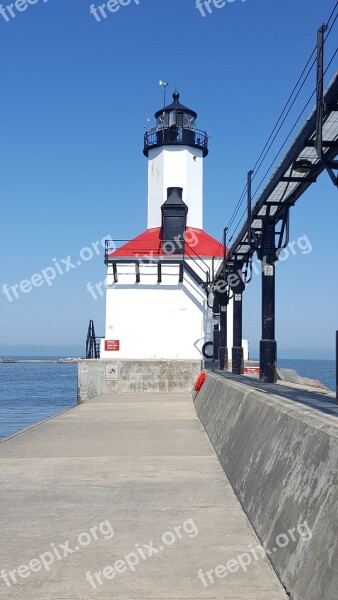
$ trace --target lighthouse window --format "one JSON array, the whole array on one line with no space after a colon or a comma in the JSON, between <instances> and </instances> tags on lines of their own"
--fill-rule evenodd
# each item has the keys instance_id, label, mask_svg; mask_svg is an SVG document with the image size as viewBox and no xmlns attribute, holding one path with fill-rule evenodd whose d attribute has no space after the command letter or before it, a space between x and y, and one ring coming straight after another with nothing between
<instances>
[{"instance_id":1,"label":"lighthouse window","mask_svg":"<svg viewBox=\"0 0 338 600\"><path fill-rule=\"evenodd\" d=\"M174 111L175 112L171 112L169 116L169 127L176 126L177 124L177 118L179 115Z\"/></svg>"},{"instance_id":2,"label":"lighthouse window","mask_svg":"<svg viewBox=\"0 0 338 600\"><path fill-rule=\"evenodd\" d=\"M195 118L190 114L173 111L165 114L162 113L157 119L157 128L170 127L176 127L190 129L195 129Z\"/></svg>"},{"instance_id":3,"label":"lighthouse window","mask_svg":"<svg viewBox=\"0 0 338 600\"><path fill-rule=\"evenodd\" d=\"M160 127L168 127L169 123L169 115L167 114L162 114L158 117L157 122L157 126Z\"/></svg>"},{"instance_id":4,"label":"lighthouse window","mask_svg":"<svg viewBox=\"0 0 338 600\"><path fill-rule=\"evenodd\" d=\"M195 127L195 118L188 114L184 114L183 127L188 128L194 129Z\"/></svg>"},{"instance_id":5,"label":"lighthouse window","mask_svg":"<svg viewBox=\"0 0 338 600\"><path fill-rule=\"evenodd\" d=\"M178 128L179 127L183 127L183 116L185 116L181 113L177 113L176 120Z\"/></svg>"}]
</instances>

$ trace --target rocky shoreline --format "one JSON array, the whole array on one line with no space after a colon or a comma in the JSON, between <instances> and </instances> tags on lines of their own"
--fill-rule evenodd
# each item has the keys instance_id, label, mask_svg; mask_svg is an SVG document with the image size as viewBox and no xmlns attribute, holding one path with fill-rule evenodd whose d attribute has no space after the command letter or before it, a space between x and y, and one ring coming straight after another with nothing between
<instances>
[{"instance_id":1,"label":"rocky shoreline","mask_svg":"<svg viewBox=\"0 0 338 600\"><path fill-rule=\"evenodd\" d=\"M54 364L67 364L78 363L81 358L69 357L70 358L58 359L55 360L47 359L0 359L0 363L10 364L13 363L28 363L33 364L37 363Z\"/></svg>"},{"instance_id":2,"label":"rocky shoreline","mask_svg":"<svg viewBox=\"0 0 338 600\"><path fill-rule=\"evenodd\" d=\"M314 388L318 391L324 392L328 392L332 393L332 391L319 381L314 379L299 375L295 370L284 368L277 368L277 373L278 381L285 383L290 383L309 387Z\"/></svg>"}]
</instances>

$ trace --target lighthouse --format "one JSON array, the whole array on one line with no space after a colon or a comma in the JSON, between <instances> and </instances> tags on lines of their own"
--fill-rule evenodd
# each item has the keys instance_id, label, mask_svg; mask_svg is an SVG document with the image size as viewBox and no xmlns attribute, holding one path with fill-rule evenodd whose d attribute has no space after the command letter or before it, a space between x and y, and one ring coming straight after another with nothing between
<instances>
[{"instance_id":1,"label":"lighthouse","mask_svg":"<svg viewBox=\"0 0 338 600\"><path fill-rule=\"evenodd\" d=\"M213 275L221 263L224 251L223 245L203 230L203 165L208 153L208 134L197 127L197 113L183 105L180 100L180 95L177 91L173 94L172 102L156 112L154 127L145 133L143 152L148 162L147 228L135 238L124 243L119 247L109 241L104 255L107 268L106 287L106 315L105 336L101 342L101 358L147 360L201 360L212 355L214 332L217 326L213 312L213 302L210 285ZM228 346L232 346L232 300L228 307Z\"/></svg>"},{"instance_id":2,"label":"lighthouse","mask_svg":"<svg viewBox=\"0 0 338 600\"><path fill-rule=\"evenodd\" d=\"M144 153L148 159L148 228L158 227L161 222L161 207L168 188L175 186L183 189L183 201L188 206L187 226L203 230L203 162L208 153L208 139L206 133L196 130L197 113L180 104L180 94L176 91L173 95L173 103L155 113L156 125L145 137Z\"/></svg>"}]
</instances>

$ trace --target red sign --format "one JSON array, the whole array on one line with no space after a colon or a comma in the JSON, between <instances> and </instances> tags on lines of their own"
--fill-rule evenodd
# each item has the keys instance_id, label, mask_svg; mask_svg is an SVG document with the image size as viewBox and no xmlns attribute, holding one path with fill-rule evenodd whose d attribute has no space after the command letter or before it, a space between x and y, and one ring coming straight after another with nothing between
<instances>
[{"instance_id":1,"label":"red sign","mask_svg":"<svg viewBox=\"0 0 338 600\"><path fill-rule=\"evenodd\" d=\"M257 375L260 376L260 367L257 367L253 366L251 367L245 367L244 369L244 373L247 374Z\"/></svg>"},{"instance_id":2,"label":"red sign","mask_svg":"<svg viewBox=\"0 0 338 600\"><path fill-rule=\"evenodd\" d=\"M105 351L119 351L120 349L120 340L105 340Z\"/></svg>"}]
</instances>

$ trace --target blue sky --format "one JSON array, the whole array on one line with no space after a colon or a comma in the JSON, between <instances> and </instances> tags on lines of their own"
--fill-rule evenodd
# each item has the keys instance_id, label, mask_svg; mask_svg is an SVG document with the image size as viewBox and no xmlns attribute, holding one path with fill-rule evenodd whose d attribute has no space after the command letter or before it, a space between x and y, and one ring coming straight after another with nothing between
<instances>
[{"instance_id":1,"label":"blue sky","mask_svg":"<svg viewBox=\"0 0 338 600\"><path fill-rule=\"evenodd\" d=\"M29 292L10 302L1 291L4 284L15 285L52 265L55 258L65 271L68 255L76 264L82 249L109 235L121 239L131 238L146 228L147 162L141 151L146 117L162 106L163 96L157 81L161 78L180 90L182 102L199 112L198 125L210 133L210 153L205 162L205 230L219 239L243 188L247 171L253 166L315 44L317 28L327 20L335 4L334 0L283 0L236 0L202 17L193 0L138 0L97 22L90 10L91 0L40 0L7 22L0 14L0 38L2 62L0 128L0 185L2 204L0 228L0 302L1 328L0 353L31 351L31 345L67 347L65 352L82 348L89 318L94 318L98 334L104 331L104 298L94 301L86 290L86 283L103 281L105 272L102 255L94 258ZM292 210L291 237L295 241L306 234L313 251L304 255L300 250L277 267L277 336L281 356L333 357L334 333L338 328L337 309L338 284L336 262L336 237L338 210L337 192L325 172ZM254 355L260 336L260 276L256 276L245 293L244 335L250 340ZM262 176L315 86L315 75L313 71L288 121L260 174ZM327 59L335 52L338 23L327 44ZM327 74L326 85L337 68L337 59Z\"/></svg>"}]
</instances>

